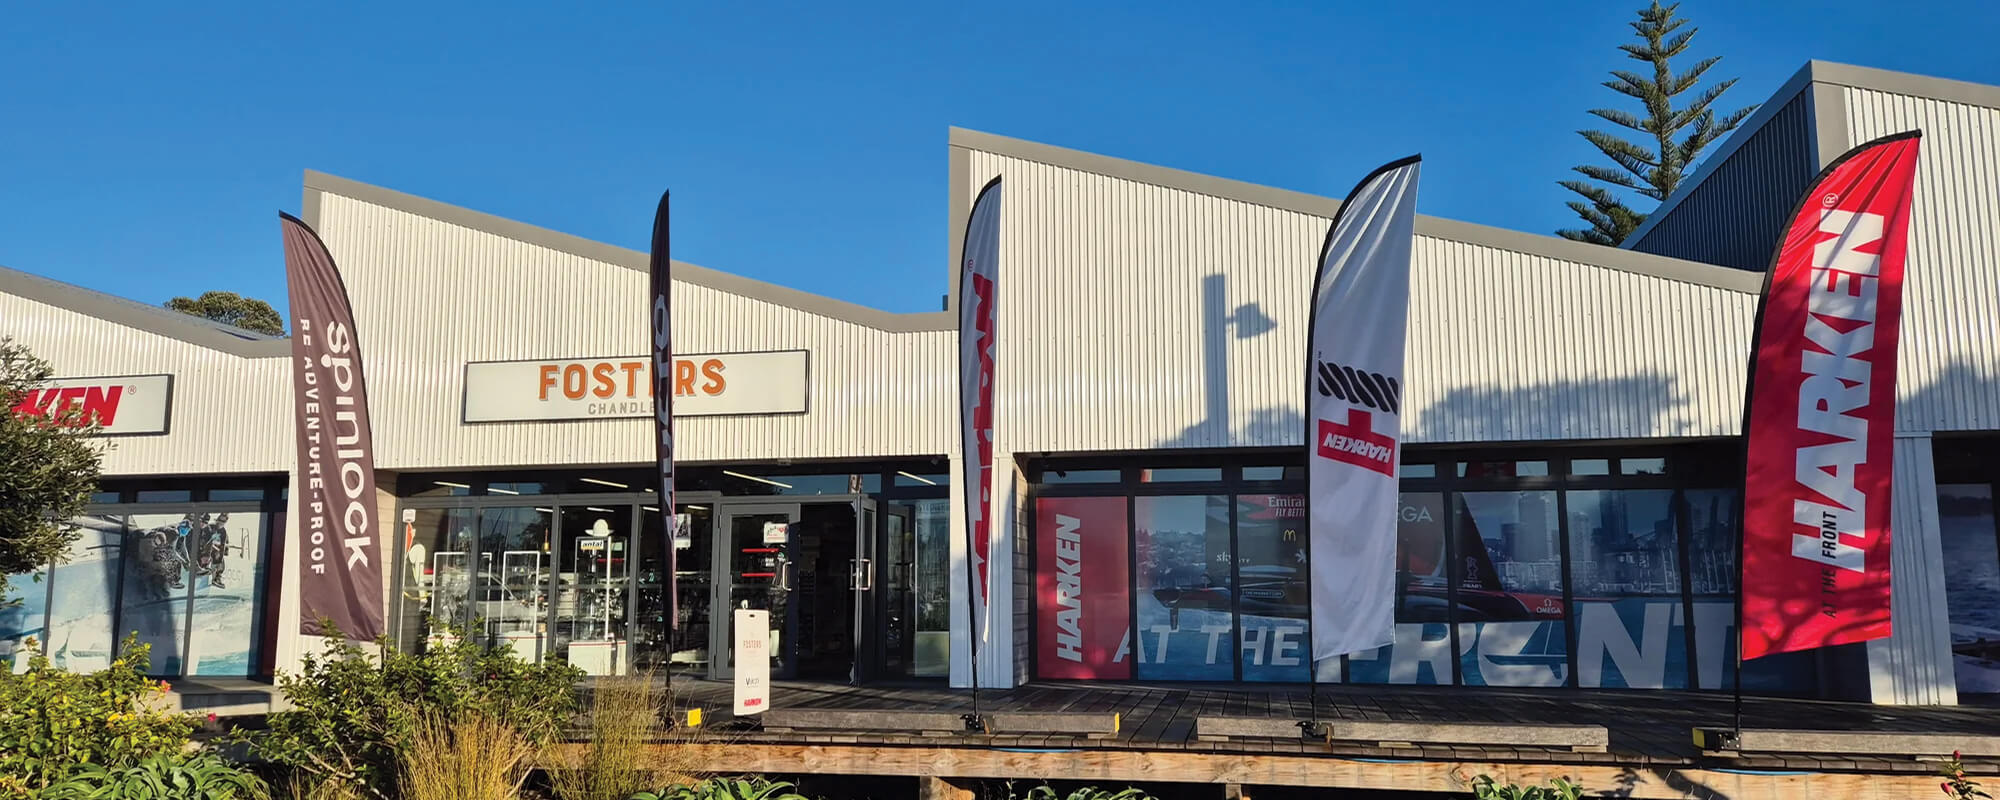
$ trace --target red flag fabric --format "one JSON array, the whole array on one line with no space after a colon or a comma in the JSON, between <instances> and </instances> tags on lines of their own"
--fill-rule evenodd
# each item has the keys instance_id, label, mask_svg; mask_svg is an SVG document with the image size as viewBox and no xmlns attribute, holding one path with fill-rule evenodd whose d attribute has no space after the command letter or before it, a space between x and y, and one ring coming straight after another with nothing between
<instances>
[{"instance_id":1,"label":"red flag fabric","mask_svg":"<svg viewBox=\"0 0 2000 800\"><path fill-rule=\"evenodd\" d=\"M1890 587L1891 499L1897 339L1918 134L1910 132L1864 144L1827 166L1802 200L1776 250L1758 315L1747 404L1741 649L1744 659L1887 637L1891 632Z\"/></svg>"}]
</instances>

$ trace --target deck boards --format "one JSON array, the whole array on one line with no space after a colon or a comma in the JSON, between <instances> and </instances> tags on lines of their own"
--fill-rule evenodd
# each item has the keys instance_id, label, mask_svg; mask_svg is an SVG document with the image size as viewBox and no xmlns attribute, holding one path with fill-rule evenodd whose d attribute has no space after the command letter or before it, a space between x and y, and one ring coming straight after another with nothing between
<instances>
[{"instance_id":1,"label":"deck boards","mask_svg":"<svg viewBox=\"0 0 2000 800\"><path fill-rule=\"evenodd\" d=\"M1431 745L1388 752L1361 742L1309 743L1294 737L1203 742L1195 740L1195 720L1203 715L1300 719L1312 705L1304 687L1033 683L1016 688L984 690L979 701L982 710L1094 713L1117 712L1122 716L1117 736L1095 739L1075 735L1037 734L974 737L983 745L1028 748L1254 754L1299 754L1341 757L1410 757L1538 763L1607 763L1675 767L1706 763L1689 735L1692 728L1727 726L1732 712L1728 696L1702 693L1331 685L1317 689L1320 720L1603 725L1610 733L1609 753L1589 754L1522 746ZM1745 726L1845 731L1910 732L2000 736L2000 716L1991 709L1888 707L1858 703L1750 698L1745 701ZM772 708L921 710L963 713L971 710L971 692L934 687L857 687L780 681L773 687ZM754 718L736 719L730 713L730 684L681 678L674 683L676 706L704 708L710 726L735 741L769 744L807 744L835 741L822 732L813 734L764 732ZM1819 769L1880 772L1923 771L1924 762L1852 755L1747 754L1732 764L1792 769L1810 759ZM847 737L882 746L935 747L968 740L890 731L856 731Z\"/></svg>"}]
</instances>

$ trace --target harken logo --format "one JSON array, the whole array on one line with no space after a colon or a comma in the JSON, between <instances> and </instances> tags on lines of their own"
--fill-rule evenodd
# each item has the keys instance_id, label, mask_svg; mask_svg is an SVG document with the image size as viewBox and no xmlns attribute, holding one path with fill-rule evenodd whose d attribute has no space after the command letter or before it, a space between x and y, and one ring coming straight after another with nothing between
<instances>
[{"instance_id":1,"label":"harken logo","mask_svg":"<svg viewBox=\"0 0 2000 800\"><path fill-rule=\"evenodd\" d=\"M1373 413L1351 409L1347 411L1348 420L1344 423L1323 419L1319 420L1316 437L1318 454L1322 457L1375 471L1393 477L1397 441L1393 438L1373 431Z\"/></svg>"},{"instance_id":2,"label":"harken logo","mask_svg":"<svg viewBox=\"0 0 2000 800\"><path fill-rule=\"evenodd\" d=\"M1379 433L1374 428L1374 414L1400 415L1400 384L1394 377L1320 359L1315 368L1317 389L1321 396L1339 399L1352 406L1345 409L1322 410L1315 429L1315 450L1322 457L1370 470L1393 477L1395 472L1397 440L1394 435Z\"/></svg>"}]
</instances>

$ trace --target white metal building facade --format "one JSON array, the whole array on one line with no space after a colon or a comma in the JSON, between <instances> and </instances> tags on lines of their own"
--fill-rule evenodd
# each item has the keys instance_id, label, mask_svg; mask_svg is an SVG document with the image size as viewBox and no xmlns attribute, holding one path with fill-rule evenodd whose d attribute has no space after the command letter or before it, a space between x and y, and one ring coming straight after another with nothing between
<instances>
[{"instance_id":1,"label":"white metal building facade","mask_svg":"<svg viewBox=\"0 0 2000 800\"><path fill-rule=\"evenodd\" d=\"M1904 330L1897 488L1895 639L1817 662L1818 694L1903 703L1957 703L1932 436L2000 429L2000 266L1993 232L2000 224L2000 89L1814 63L1801 71L1624 250L1428 217L1417 224L1407 376L1411 453L1437 453L1438 474L1408 485L1439 496L1438 515L1472 521L1495 492L1547 493L1563 551L1557 615L1568 655L1546 685L1595 685L1598 666L1580 661L1571 557L1587 534L1577 503L1627 489L1672 497L1682 573L1690 571L1687 485L1642 466L1620 473L1620 453L1727 452L1738 430L1755 295L1776 223L1813 172L1849 144L1912 126L1925 127ZM1037 502L1114 494L1137 513L1160 493L1152 468L1218 470L1188 491L1226 505L1288 489L1277 472L1265 483L1254 471L1288 464L1301 444L1298 375L1312 263L1338 201L956 129L948 145L952 254L975 192L992 176L1006 179L996 364L996 462L1015 466L996 497L993 582L976 673L984 686L1062 676L1041 667ZM565 567L565 543L598 540L569 522L606 520L629 544L633 588L643 567L642 541L663 522L632 479L652 456L646 418L468 422L473 364L620 359L644 353L644 254L309 171L302 213L329 245L350 290L368 373L386 553L410 551L414 524L437 530L426 557L390 568L392 627L436 613L453 529L504 518L542 532L542 547L480 541L467 552L496 564L498 597L518 556L547 607L584 603L583 567ZM948 661L954 685L971 680L957 489L955 311L891 314L686 264L676 264L675 344L693 354L807 353L799 412L685 417L677 423L682 462L731 477L691 490L714 545L714 608L736 603L728 520L813 522L773 504L851 499L859 537L903 535L947 552L900 575L905 591L948 598L948 624L902 623ZM136 487L165 478L286 483L293 459L288 346L17 272L0 273L0 328L74 377L173 373L172 425L165 434L121 438L105 458L105 474ZM1453 616L1425 626L1432 683L1500 675L1470 624ZM295 565L272 549L260 662L280 670L297 659ZM1696 652L1695 603L1673 600L1674 668L1701 675L1664 688L1718 688L1718 676L1678 662L1722 663L1720 652ZM565 646L544 630L582 624L549 610L520 628L538 654ZM1230 679L1250 680L1243 629L1209 636L1209 663L1226 638ZM1223 512L1227 561L1247 559L1247 516ZM1142 601L1130 598L1129 641L1146 680ZM852 477L835 489L761 488L821 472ZM145 510L135 487L106 503L107 515ZM1510 537L1544 501L1530 498L1507 510ZM627 596L612 628L643 626L641 604ZM662 657L722 667L684 641ZM1650 627L1603 647L1654 650ZM285 533L275 491L263 502L274 541ZM1523 561L1536 544L1501 543L1493 559ZM793 621L785 634L809 642L826 620ZM878 636L886 625L861 604L853 626ZM1101 488L1064 481L1092 470L1118 472ZM1507 480L1475 485L1482 465L1502 462ZM1441 554L1482 541L1453 527ZM1342 665L1322 678L1359 680L1367 665ZM1242 591L1248 571L1230 566L1227 587ZM932 674L903 662L894 676ZM1700 472L1706 455L1675 468Z\"/></svg>"}]
</instances>

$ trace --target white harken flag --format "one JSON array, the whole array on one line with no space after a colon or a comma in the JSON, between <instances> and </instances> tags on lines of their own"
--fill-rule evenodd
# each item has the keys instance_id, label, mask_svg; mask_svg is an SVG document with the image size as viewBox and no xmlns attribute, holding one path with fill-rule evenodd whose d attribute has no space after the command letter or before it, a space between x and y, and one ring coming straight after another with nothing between
<instances>
[{"instance_id":1,"label":"white harken flag","mask_svg":"<svg viewBox=\"0 0 2000 800\"><path fill-rule=\"evenodd\" d=\"M1414 211L1420 160L1414 156L1387 164L1370 174L1341 203L1325 240L1314 284L1307 363L1306 416L1311 628L1313 661L1385 646L1393 641L1397 535L1399 442Z\"/></svg>"}]
</instances>

